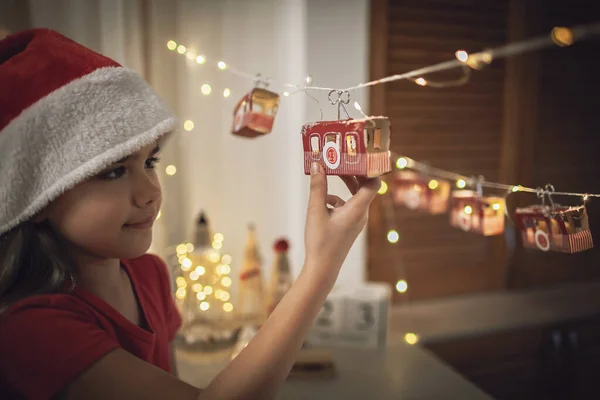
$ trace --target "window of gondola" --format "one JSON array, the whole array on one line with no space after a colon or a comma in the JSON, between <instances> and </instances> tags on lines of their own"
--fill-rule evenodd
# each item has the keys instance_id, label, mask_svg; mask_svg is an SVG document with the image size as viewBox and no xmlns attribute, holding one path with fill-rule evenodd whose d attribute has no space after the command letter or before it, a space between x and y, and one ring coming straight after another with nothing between
<instances>
[{"instance_id":1,"label":"window of gondola","mask_svg":"<svg viewBox=\"0 0 600 400\"><path fill-rule=\"evenodd\" d=\"M358 137L357 133L351 132L353 133L347 133L346 136L346 146L347 154L350 156L356 156L357 154L357 137Z\"/></svg>"},{"instance_id":2,"label":"window of gondola","mask_svg":"<svg viewBox=\"0 0 600 400\"><path fill-rule=\"evenodd\" d=\"M374 130L373 143L373 149L380 149L381 147L381 129L378 128Z\"/></svg>"},{"instance_id":3,"label":"window of gondola","mask_svg":"<svg viewBox=\"0 0 600 400\"><path fill-rule=\"evenodd\" d=\"M313 134L310 138L310 144L312 152L313 158L317 157L317 160L320 156L320 145L319 147L320 138L318 134Z\"/></svg>"}]
</instances>

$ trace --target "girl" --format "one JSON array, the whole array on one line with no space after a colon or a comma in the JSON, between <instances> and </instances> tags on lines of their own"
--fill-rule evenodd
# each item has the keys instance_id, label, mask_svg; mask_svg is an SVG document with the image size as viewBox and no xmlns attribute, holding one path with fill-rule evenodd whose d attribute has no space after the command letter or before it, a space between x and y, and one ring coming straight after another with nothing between
<instances>
[{"instance_id":1,"label":"girl","mask_svg":"<svg viewBox=\"0 0 600 400\"><path fill-rule=\"evenodd\" d=\"M136 73L48 29L33 29L0 40L0 247L0 393L2 398L127 399L271 399L287 375L305 337L334 282L350 248L366 221L368 208L379 187L379 179L343 178L353 196L347 203L336 196L328 195L326 176L318 164L313 165L305 233L305 263L296 282L260 330L257 336L204 391L178 380L174 375L173 349L170 345L181 322L169 290L169 278L165 264L156 256L145 254L153 238L151 228L161 206L161 191L154 168L168 132L178 123L158 97Z\"/></svg>"}]
</instances>

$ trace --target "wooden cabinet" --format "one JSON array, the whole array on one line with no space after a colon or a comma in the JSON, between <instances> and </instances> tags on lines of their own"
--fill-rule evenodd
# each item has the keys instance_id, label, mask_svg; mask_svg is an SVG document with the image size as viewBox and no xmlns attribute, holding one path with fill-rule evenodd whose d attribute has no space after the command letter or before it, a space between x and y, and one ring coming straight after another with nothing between
<instances>
[{"instance_id":1,"label":"wooden cabinet","mask_svg":"<svg viewBox=\"0 0 600 400\"><path fill-rule=\"evenodd\" d=\"M520 329L448 341L424 344L426 348L496 399L547 399L551 400L595 398L594 394L600 384L600 316L594 318L542 327Z\"/></svg>"}]
</instances>

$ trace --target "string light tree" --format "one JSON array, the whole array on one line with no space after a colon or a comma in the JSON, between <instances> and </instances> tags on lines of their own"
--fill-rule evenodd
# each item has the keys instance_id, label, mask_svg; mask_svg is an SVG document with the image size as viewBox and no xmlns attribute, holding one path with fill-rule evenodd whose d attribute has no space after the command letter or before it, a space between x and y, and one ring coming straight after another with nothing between
<instances>
[{"instance_id":1,"label":"string light tree","mask_svg":"<svg viewBox=\"0 0 600 400\"><path fill-rule=\"evenodd\" d=\"M179 266L175 280L177 286L176 293L176 302L183 318L183 324L178 337L187 345L204 350L217 349L234 345L236 327L232 312L234 307L230 301L231 296L229 291L232 281L229 275L231 271L231 257L220 252L223 245L223 235L219 233L212 236L206 215L202 212L196 221L194 243L183 243L177 246L176 250Z\"/></svg>"},{"instance_id":2,"label":"string light tree","mask_svg":"<svg viewBox=\"0 0 600 400\"><path fill-rule=\"evenodd\" d=\"M253 223L248 226L248 237L242 267L239 276L238 297L236 307L237 308L236 315L239 320L245 324L250 324L261 325L266 318L265 309L265 297L261 270L262 258L260 254L256 237L256 229Z\"/></svg>"}]
</instances>

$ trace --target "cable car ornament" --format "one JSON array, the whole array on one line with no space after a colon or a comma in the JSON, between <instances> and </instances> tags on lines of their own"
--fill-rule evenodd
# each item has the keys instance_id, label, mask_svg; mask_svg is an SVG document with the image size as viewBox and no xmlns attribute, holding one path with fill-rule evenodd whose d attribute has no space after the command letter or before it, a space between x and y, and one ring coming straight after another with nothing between
<instances>
[{"instance_id":1,"label":"cable car ornament","mask_svg":"<svg viewBox=\"0 0 600 400\"><path fill-rule=\"evenodd\" d=\"M589 225L587 211L585 205L575 206L564 206L555 204L551 197L554 187L548 183L544 190L538 189L538 197L542 199L542 204L533 205L515 209L515 216L516 223L521 233L523 247L540 250L545 252L552 251L572 254L573 253L585 251L593 248L593 241ZM546 205L544 194L548 197L550 205Z\"/></svg>"},{"instance_id":2,"label":"cable car ornament","mask_svg":"<svg viewBox=\"0 0 600 400\"><path fill-rule=\"evenodd\" d=\"M390 157L390 122L388 118L381 116L358 119L352 119L348 113L344 105L349 103L350 95L348 91L332 90L329 94L329 103L338 107L338 119L334 121L319 121L306 124L301 129L304 157L304 173L309 176L311 164L316 161L321 164L327 175L336 175L340 176L349 175L364 177L376 177L391 172L392 168ZM341 120L341 114L342 108L348 119Z\"/></svg>"},{"instance_id":3,"label":"cable car ornament","mask_svg":"<svg viewBox=\"0 0 600 400\"><path fill-rule=\"evenodd\" d=\"M254 138L259 136L263 136L270 133L273 127L275 116L278 110L280 99L278 94L267 90L268 85L268 81L263 79L258 74L255 86L251 91L241 98L234 109L233 115L232 134L243 137ZM262 84L264 88L258 87Z\"/></svg>"}]
</instances>

